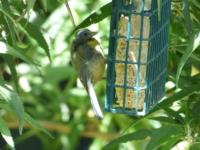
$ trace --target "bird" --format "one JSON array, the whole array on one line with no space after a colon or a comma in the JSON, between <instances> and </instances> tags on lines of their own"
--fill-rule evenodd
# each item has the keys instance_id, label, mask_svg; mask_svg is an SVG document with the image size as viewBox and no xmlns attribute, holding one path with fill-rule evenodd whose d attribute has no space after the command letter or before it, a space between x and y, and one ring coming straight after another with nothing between
<instances>
[{"instance_id":1,"label":"bird","mask_svg":"<svg viewBox=\"0 0 200 150\"><path fill-rule=\"evenodd\" d=\"M77 33L74 40L73 39L71 50L71 61L76 71L81 82L86 90L90 100L95 116L99 119L103 119L103 114L100 107L94 88L94 85L99 81L103 79L103 75L104 75L106 61L105 60L102 49L100 44L94 37L97 33L98 32L93 32L86 28L82 29L80 29Z\"/></svg>"}]
</instances>

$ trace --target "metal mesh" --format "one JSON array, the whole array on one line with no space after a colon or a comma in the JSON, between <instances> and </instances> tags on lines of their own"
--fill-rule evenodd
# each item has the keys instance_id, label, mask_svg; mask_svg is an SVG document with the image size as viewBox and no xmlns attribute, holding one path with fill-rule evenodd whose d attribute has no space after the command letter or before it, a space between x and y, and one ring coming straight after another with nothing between
<instances>
[{"instance_id":1,"label":"metal mesh","mask_svg":"<svg viewBox=\"0 0 200 150\"><path fill-rule=\"evenodd\" d=\"M158 4L157 0L113 0L113 4L111 20L108 61L107 76L107 83L105 109L108 111L123 113L134 115L143 115L149 112L149 111L163 96L166 77L168 38L168 31L170 12L170 0L160 0L160 7Z\"/></svg>"}]
</instances>

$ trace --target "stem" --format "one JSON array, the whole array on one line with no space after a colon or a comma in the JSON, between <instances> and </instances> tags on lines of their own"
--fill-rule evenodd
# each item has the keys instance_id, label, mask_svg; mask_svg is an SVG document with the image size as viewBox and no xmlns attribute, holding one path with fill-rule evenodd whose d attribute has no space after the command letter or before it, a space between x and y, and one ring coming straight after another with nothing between
<instances>
[{"instance_id":1,"label":"stem","mask_svg":"<svg viewBox=\"0 0 200 150\"><path fill-rule=\"evenodd\" d=\"M75 21L71 10L69 5L68 0L66 0L66 3L65 4L70 17L72 21L74 27L76 27Z\"/></svg>"},{"instance_id":2,"label":"stem","mask_svg":"<svg viewBox=\"0 0 200 150\"><path fill-rule=\"evenodd\" d=\"M72 132L72 130L69 125L59 123L43 121L38 121L40 125L46 129L51 132L63 133L68 134ZM120 135L118 134L113 132L111 133L104 133L94 130L84 130L86 131L82 131L81 134L82 137L94 138L98 138L102 140L112 140L118 137ZM8 127L12 129L17 129L18 127L18 122L14 122L10 121L12 122L8 122ZM29 129L32 127L29 124L25 123L24 125L24 129Z\"/></svg>"}]
</instances>

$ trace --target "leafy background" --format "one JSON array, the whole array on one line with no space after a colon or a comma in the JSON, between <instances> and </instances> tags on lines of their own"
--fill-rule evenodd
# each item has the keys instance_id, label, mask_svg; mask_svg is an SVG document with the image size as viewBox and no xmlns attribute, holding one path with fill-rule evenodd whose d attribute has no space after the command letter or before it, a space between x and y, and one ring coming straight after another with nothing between
<instances>
[{"instance_id":1,"label":"leafy background","mask_svg":"<svg viewBox=\"0 0 200 150\"><path fill-rule=\"evenodd\" d=\"M200 150L200 50L200 2L196 0L171 1L171 19L169 37L170 41L168 55L168 76L166 86L166 94L164 100L155 107L147 116L138 118L117 114L105 113L105 118L101 121L94 118L85 90L77 84L75 72L70 63L70 43L72 39L72 34L75 30L63 1L47 0L0 0L0 93L0 130L1 134L0 145L0 149L4 150L8 149L27 150L25 149L42 150L78 149L85 150L111 149L130 150L134 149L141 150L170 150L183 149ZM78 0L69 1L71 9L73 13L77 28L90 26L91 29L98 30L102 45L105 54L107 54L109 26L111 9L110 1L102 0L86 0L84 1ZM105 96L105 81L101 81L95 87L102 106Z\"/></svg>"}]
</instances>

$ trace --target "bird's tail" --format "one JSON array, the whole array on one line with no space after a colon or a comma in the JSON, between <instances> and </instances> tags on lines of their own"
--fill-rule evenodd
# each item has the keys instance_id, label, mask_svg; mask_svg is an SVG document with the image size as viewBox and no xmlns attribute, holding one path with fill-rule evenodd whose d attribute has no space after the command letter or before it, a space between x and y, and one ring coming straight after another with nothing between
<instances>
[{"instance_id":1,"label":"bird's tail","mask_svg":"<svg viewBox=\"0 0 200 150\"><path fill-rule=\"evenodd\" d=\"M96 94L94 89L93 84L92 84L90 79L88 79L86 85L87 86L86 89L90 99L92 107L96 117L99 119L102 119L103 118L103 114L99 105Z\"/></svg>"}]
</instances>

